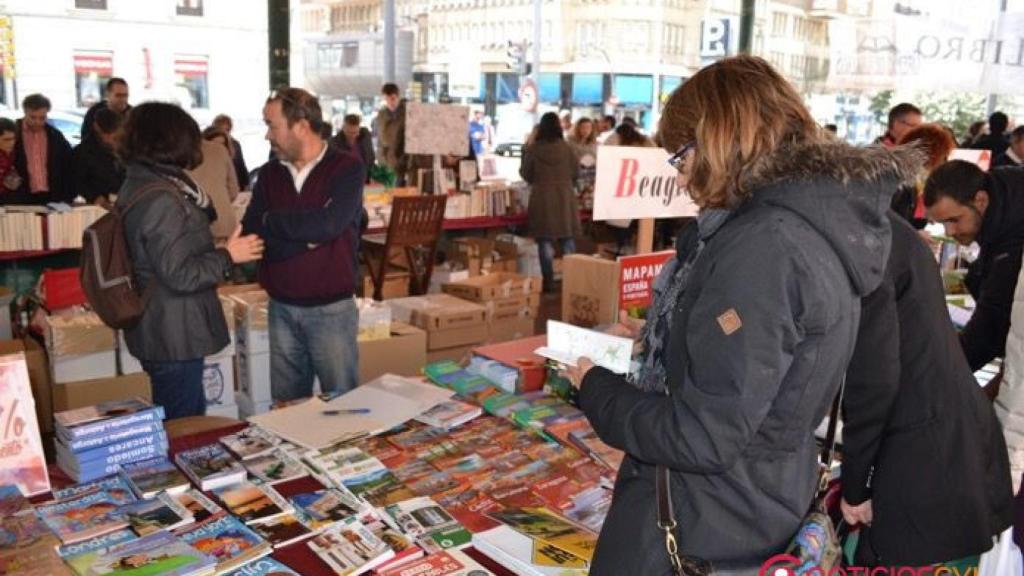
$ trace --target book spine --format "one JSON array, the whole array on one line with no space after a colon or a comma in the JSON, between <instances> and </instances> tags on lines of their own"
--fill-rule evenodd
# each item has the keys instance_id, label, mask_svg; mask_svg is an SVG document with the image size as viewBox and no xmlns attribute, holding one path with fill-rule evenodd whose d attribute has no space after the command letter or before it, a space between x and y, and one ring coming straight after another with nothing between
<instances>
[{"instance_id":1,"label":"book spine","mask_svg":"<svg viewBox=\"0 0 1024 576\"><path fill-rule=\"evenodd\" d=\"M63 455L63 461L66 466L61 466L67 471L77 471L81 477L90 476L97 472L101 472L100 477L113 474L119 471L120 465L147 459L166 454L168 448L166 443L161 443L131 449L121 453L83 462L69 461L67 455ZM58 454L58 461L61 462L61 454Z\"/></svg>"},{"instance_id":2,"label":"book spine","mask_svg":"<svg viewBox=\"0 0 1024 576\"><path fill-rule=\"evenodd\" d=\"M164 419L164 409L160 406L156 406L150 409L108 420L84 424L68 428L58 424L57 428L59 433L69 441L90 439L143 423L159 423Z\"/></svg>"},{"instance_id":3,"label":"book spine","mask_svg":"<svg viewBox=\"0 0 1024 576\"><path fill-rule=\"evenodd\" d=\"M74 452L68 451L73 459L81 463L110 458L134 450L152 446L163 447L165 452L168 447L168 439L165 432L161 432L147 436L141 436L95 449L81 452ZM68 450L58 443L58 450Z\"/></svg>"},{"instance_id":4,"label":"book spine","mask_svg":"<svg viewBox=\"0 0 1024 576\"><path fill-rule=\"evenodd\" d=\"M114 442L124 441L139 436L161 432L163 432L163 427L150 423L134 426L109 434L98 436L88 437L84 439L73 440L65 444L70 451L77 453L101 447Z\"/></svg>"}]
</instances>

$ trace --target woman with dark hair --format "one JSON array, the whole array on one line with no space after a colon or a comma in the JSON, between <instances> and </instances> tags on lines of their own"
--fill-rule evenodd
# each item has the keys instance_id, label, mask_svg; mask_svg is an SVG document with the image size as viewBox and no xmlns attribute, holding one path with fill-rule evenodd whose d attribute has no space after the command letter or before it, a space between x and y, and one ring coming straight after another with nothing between
<instances>
[{"instance_id":1,"label":"woman with dark hair","mask_svg":"<svg viewBox=\"0 0 1024 576\"><path fill-rule=\"evenodd\" d=\"M7 118L0 118L0 204L5 203L2 196L6 193L16 192L21 187L22 179L17 170L14 161L14 150L17 139L17 127L14 121Z\"/></svg>"},{"instance_id":2,"label":"woman with dark hair","mask_svg":"<svg viewBox=\"0 0 1024 576\"><path fill-rule=\"evenodd\" d=\"M220 352L229 342L228 331L215 286L229 276L233 264L257 260L263 252L263 241L255 235L242 237L238 227L222 248L216 248L209 227L216 214L209 197L186 172L202 162L200 130L193 119L178 106L150 101L130 110L119 141L119 154L126 167L126 179L120 190L116 204L122 213L126 238L134 268L136 286L148 301L140 323L124 332L129 351L140 360L151 381L153 402L164 407L167 419L205 414L206 404L202 381L204 357Z\"/></svg>"},{"instance_id":3,"label":"woman with dark hair","mask_svg":"<svg viewBox=\"0 0 1024 576\"><path fill-rule=\"evenodd\" d=\"M520 173L524 180L532 186L528 210L528 226L531 234L537 242L545 292L553 291L553 264L555 253L553 243L556 239L560 243L563 255L575 252L575 236L580 233L579 211L573 185L578 173L578 160L571 147L563 138L562 126L557 114L550 112L543 115L528 144L524 147Z\"/></svg>"},{"instance_id":4,"label":"woman with dark hair","mask_svg":"<svg viewBox=\"0 0 1024 576\"><path fill-rule=\"evenodd\" d=\"M580 357L568 374L579 393L580 406L602 441L627 453L617 476L614 498L593 557L590 575L673 575L673 560L705 571L709 562L716 574L755 574L767 559L784 550L807 513L820 479L814 431L833 401L854 348L861 298L881 284L891 231L885 215L893 188L916 169L916 156L879 148L858 149L824 135L790 83L761 58L739 55L705 67L671 94L660 121L659 136L679 174L677 179L700 208L697 220L678 236L676 258L669 260L655 283L655 298L643 330L639 369L627 379ZM673 519L659 503L659 494L675 508ZM669 555L677 543L680 558Z\"/></svg>"}]
</instances>

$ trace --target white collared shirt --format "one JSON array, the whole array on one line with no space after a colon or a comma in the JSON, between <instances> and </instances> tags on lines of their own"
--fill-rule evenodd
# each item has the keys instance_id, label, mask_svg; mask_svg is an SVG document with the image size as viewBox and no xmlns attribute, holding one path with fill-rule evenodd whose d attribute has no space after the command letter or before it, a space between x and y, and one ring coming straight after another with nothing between
<instances>
[{"instance_id":1,"label":"white collared shirt","mask_svg":"<svg viewBox=\"0 0 1024 576\"><path fill-rule=\"evenodd\" d=\"M295 167L292 163L283 160L282 163L289 171L292 177L297 193L301 194L303 184L311 172L320 162L323 158L328 147L327 143L323 141L323 146L321 151L315 159L307 164L300 170Z\"/></svg>"}]
</instances>

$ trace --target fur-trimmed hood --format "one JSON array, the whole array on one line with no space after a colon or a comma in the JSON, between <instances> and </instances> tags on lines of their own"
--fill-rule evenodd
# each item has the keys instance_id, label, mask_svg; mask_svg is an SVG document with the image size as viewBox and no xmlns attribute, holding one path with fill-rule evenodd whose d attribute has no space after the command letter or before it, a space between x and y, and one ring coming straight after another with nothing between
<instances>
[{"instance_id":1,"label":"fur-trimmed hood","mask_svg":"<svg viewBox=\"0 0 1024 576\"><path fill-rule=\"evenodd\" d=\"M823 144L789 146L755 164L742 181L743 187L751 192L751 204L767 204L797 213L827 239L841 260L857 293L864 296L873 291L881 282L889 252L891 233L886 215L893 195L901 184L913 182L923 166L923 155L915 148L904 147L891 149L876 146L860 148L836 141Z\"/></svg>"}]
</instances>

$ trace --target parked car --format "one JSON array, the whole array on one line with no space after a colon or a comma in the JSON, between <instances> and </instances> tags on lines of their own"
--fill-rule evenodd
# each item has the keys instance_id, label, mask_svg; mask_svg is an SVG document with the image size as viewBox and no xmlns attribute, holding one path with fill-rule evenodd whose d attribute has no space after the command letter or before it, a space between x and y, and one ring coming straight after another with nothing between
<instances>
[{"instance_id":1,"label":"parked car","mask_svg":"<svg viewBox=\"0 0 1024 576\"><path fill-rule=\"evenodd\" d=\"M494 152L499 156L514 157L521 157L522 155L523 144L518 142L504 142L496 145Z\"/></svg>"}]
</instances>

